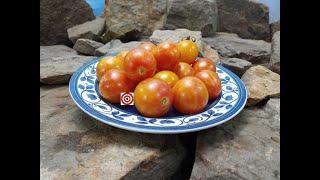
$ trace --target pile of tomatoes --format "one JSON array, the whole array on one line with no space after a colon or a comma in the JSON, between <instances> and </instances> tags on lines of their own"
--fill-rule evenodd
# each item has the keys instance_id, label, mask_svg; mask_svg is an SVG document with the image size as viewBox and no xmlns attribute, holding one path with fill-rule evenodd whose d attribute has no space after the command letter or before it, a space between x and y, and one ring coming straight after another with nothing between
<instances>
[{"instance_id":1,"label":"pile of tomatoes","mask_svg":"<svg viewBox=\"0 0 320 180\"><path fill-rule=\"evenodd\" d=\"M199 52L196 43L191 40L182 40L177 43L170 41L163 42L157 45L150 42L143 42L136 48L130 51L125 51L121 52L115 57L108 56L101 59L97 66L97 78L99 82L99 91L101 96L107 101L113 103L120 103L120 94L124 92L134 92L134 104L136 108L143 116L150 117L159 117L165 115L172 106L181 113L186 114L192 114L201 112L206 106L209 100L212 100L218 97L221 91L221 82L216 72L216 67L213 61L205 57L198 57Z\"/></svg>"}]
</instances>

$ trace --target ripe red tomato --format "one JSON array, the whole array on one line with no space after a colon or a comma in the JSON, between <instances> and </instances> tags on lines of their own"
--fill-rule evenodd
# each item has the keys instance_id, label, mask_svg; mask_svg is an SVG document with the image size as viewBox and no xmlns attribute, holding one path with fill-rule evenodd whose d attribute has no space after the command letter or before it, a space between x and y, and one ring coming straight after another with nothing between
<instances>
[{"instance_id":1,"label":"ripe red tomato","mask_svg":"<svg viewBox=\"0 0 320 180\"><path fill-rule=\"evenodd\" d=\"M177 46L179 51L181 54L180 58L179 59L180 62L184 62L190 64L191 64L195 61L197 56L198 56L199 51L197 47L196 43L191 40L183 40L179 42Z\"/></svg>"},{"instance_id":2,"label":"ripe red tomato","mask_svg":"<svg viewBox=\"0 0 320 180\"><path fill-rule=\"evenodd\" d=\"M209 94L209 99L212 100L217 98L221 92L221 82L219 76L218 78L218 74L212 71L208 70L203 70L196 73L195 77L199 78L206 86Z\"/></svg>"},{"instance_id":3,"label":"ripe red tomato","mask_svg":"<svg viewBox=\"0 0 320 180\"><path fill-rule=\"evenodd\" d=\"M139 82L149 77L152 77L155 73L157 65L157 63L151 52L144 50L146 49L139 48L135 48L127 53L124 60L124 70L127 74L128 78L130 78L132 81Z\"/></svg>"},{"instance_id":4,"label":"ripe red tomato","mask_svg":"<svg viewBox=\"0 0 320 180\"><path fill-rule=\"evenodd\" d=\"M178 76L180 79L187 76L192 76L194 75L194 71L192 67L190 67L192 66L188 64L183 62L179 62L175 68L174 71Z\"/></svg>"},{"instance_id":5,"label":"ripe red tomato","mask_svg":"<svg viewBox=\"0 0 320 180\"><path fill-rule=\"evenodd\" d=\"M123 68L123 62L119 59L111 56L107 56L107 57L102 58L97 65L96 70L97 77L98 81L99 81L105 72L109 70L114 69L122 70Z\"/></svg>"},{"instance_id":6,"label":"ripe red tomato","mask_svg":"<svg viewBox=\"0 0 320 180\"><path fill-rule=\"evenodd\" d=\"M195 72L196 73L202 70L209 70L215 72L216 72L216 66L214 62L208 58L204 57L205 58L200 58L194 63L193 68Z\"/></svg>"},{"instance_id":7,"label":"ripe red tomato","mask_svg":"<svg viewBox=\"0 0 320 180\"><path fill-rule=\"evenodd\" d=\"M152 51L150 52L154 51L155 47L156 49L156 45L151 42L142 42L139 46L139 47L144 49L148 51Z\"/></svg>"},{"instance_id":8,"label":"ripe red tomato","mask_svg":"<svg viewBox=\"0 0 320 180\"><path fill-rule=\"evenodd\" d=\"M166 81L169 85L171 87L173 87L175 84L179 79L179 78L174 72L170 71L161 71L157 73L156 74L154 77L154 78L159 79Z\"/></svg>"},{"instance_id":9,"label":"ripe red tomato","mask_svg":"<svg viewBox=\"0 0 320 180\"><path fill-rule=\"evenodd\" d=\"M167 42L163 42L158 45L153 52L154 56L157 61L157 67L158 71L167 70L168 70L172 71L175 67L179 61L178 60L180 56L180 52L179 52L175 43L171 41L165 41Z\"/></svg>"},{"instance_id":10,"label":"ripe red tomato","mask_svg":"<svg viewBox=\"0 0 320 180\"><path fill-rule=\"evenodd\" d=\"M105 74L103 75L99 84L99 91L102 97L108 101L108 102L115 103L120 103L120 94L123 92L129 92L133 91L134 87L134 84L127 77L125 72L121 70L113 69L105 72Z\"/></svg>"},{"instance_id":11,"label":"ripe red tomato","mask_svg":"<svg viewBox=\"0 0 320 180\"><path fill-rule=\"evenodd\" d=\"M174 99L173 100L173 106L180 112L186 114L192 114L201 112L206 106L208 102L209 96L208 91L205 85L201 80L197 78L192 76L188 76L181 79L177 82L173 88Z\"/></svg>"},{"instance_id":12,"label":"ripe red tomato","mask_svg":"<svg viewBox=\"0 0 320 180\"><path fill-rule=\"evenodd\" d=\"M144 116L151 117L159 117L166 114L169 110L172 104L173 95L172 91L170 87L165 81L153 78L149 78L145 80L140 82L135 89L134 94L134 102L135 106L140 113Z\"/></svg>"}]
</instances>

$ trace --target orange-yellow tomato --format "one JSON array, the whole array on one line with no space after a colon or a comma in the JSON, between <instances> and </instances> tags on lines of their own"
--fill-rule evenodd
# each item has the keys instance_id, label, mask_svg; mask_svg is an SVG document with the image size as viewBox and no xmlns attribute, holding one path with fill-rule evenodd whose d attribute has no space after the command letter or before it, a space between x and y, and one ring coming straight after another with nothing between
<instances>
[{"instance_id":1,"label":"orange-yellow tomato","mask_svg":"<svg viewBox=\"0 0 320 180\"><path fill-rule=\"evenodd\" d=\"M157 70L160 71L164 70L168 70L172 71L178 63L179 61L180 54L177 48L177 44L171 41L165 41L167 42L163 42L158 45L157 46L153 52L153 54L157 62Z\"/></svg>"},{"instance_id":2,"label":"orange-yellow tomato","mask_svg":"<svg viewBox=\"0 0 320 180\"><path fill-rule=\"evenodd\" d=\"M206 86L209 94L209 99L212 100L216 99L220 94L221 92L221 82L219 76L218 78L218 74L212 71L208 70L202 70L195 74L195 77L199 78Z\"/></svg>"},{"instance_id":3,"label":"orange-yellow tomato","mask_svg":"<svg viewBox=\"0 0 320 180\"><path fill-rule=\"evenodd\" d=\"M126 56L129 51L122 51L115 57L118 58L122 61L124 61L125 56Z\"/></svg>"},{"instance_id":4,"label":"orange-yellow tomato","mask_svg":"<svg viewBox=\"0 0 320 180\"><path fill-rule=\"evenodd\" d=\"M159 117L165 115L169 110L172 104L173 98L173 94L171 88L165 81L154 78L148 78L138 84L134 91L134 102L135 106L140 113L144 116L151 117Z\"/></svg>"},{"instance_id":5,"label":"orange-yellow tomato","mask_svg":"<svg viewBox=\"0 0 320 180\"><path fill-rule=\"evenodd\" d=\"M151 52L156 48L156 45L151 42L142 42L139 46L139 47Z\"/></svg>"},{"instance_id":6,"label":"orange-yellow tomato","mask_svg":"<svg viewBox=\"0 0 320 180\"><path fill-rule=\"evenodd\" d=\"M175 68L174 71L180 79L187 76L192 76L194 75L194 71L192 67L190 67L192 66L188 64L183 62L179 62Z\"/></svg>"},{"instance_id":7,"label":"orange-yellow tomato","mask_svg":"<svg viewBox=\"0 0 320 180\"><path fill-rule=\"evenodd\" d=\"M202 70L209 70L215 72L216 72L216 66L214 62L208 58L204 57L205 58L200 58L194 63L193 68L195 73L196 73Z\"/></svg>"},{"instance_id":8,"label":"orange-yellow tomato","mask_svg":"<svg viewBox=\"0 0 320 180\"><path fill-rule=\"evenodd\" d=\"M102 58L97 65L96 69L96 73L98 81L100 81L101 78L105 72L109 70L114 69L122 70L123 68L123 62L117 58L111 56L107 56L107 57Z\"/></svg>"},{"instance_id":9,"label":"orange-yellow tomato","mask_svg":"<svg viewBox=\"0 0 320 180\"><path fill-rule=\"evenodd\" d=\"M177 47L181 55L179 59L180 62L184 62L190 64L191 64L195 61L197 56L198 56L199 51L197 47L196 43L191 40L181 40L177 45Z\"/></svg>"},{"instance_id":10,"label":"orange-yellow tomato","mask_svg":"<svg viewBox=\"0 0 320 180\"><path fill-rule=\"evenodd\" d=\"M197 78L192 76L188 76L181 79L177 82L173 88L173 92L174 96L173 101L173 105L175 109L182 113L187 114L192 114L201 112L206 106L208 102L209 98L208 90L207 89L205 85L201 80Z\"/></svg>"},{"instance_id":11,"label":"orange-yellow tomato","mask_svg":"<svg viewBox=\"0 0 320 180\"><path fill-rule=\"evenodd\" d=\"M170 71L161 71L157 73L154 77L155 78L163 80L167 82L171 88L172 87L173 87L178 80L179 80L179 78L174 72Z\"/></svg>"},{"instance_id":12,"label":"orange-yellow tomato","mask_svg":"<svg viewBox=\"0 0 320 180\"><path fill-rule=\"evenodd\" d=\"M103 75L99 83L99 91L101 96L109 102L114 103L119 103L120 101L120 96L122 92L132 92L134 88L134 86L133 82L129 79L127 77L125 72L121 70L116 69L112 69L107 71L103 74Z\"/></svg>"}]
</instances>

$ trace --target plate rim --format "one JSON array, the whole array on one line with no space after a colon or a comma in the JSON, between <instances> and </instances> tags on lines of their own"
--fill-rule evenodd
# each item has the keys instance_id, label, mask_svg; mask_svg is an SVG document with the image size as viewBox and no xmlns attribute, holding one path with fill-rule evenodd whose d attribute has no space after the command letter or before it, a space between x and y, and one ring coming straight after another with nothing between
<instances>
[{"instance_id":1,"label":"plate rim","mask_svg":"<svg viewBox=\"0 0 320 180\"><path fill-rule=\"evenodd\" d=\"M235 104L234 108L227 112L226 114L230 114L232 111L232 114L228 116L221 120L219 120L223 115L216 119L218 122L215 123L210 121L211 120L198 123L182 126L163 126L165 127L155 126L156 127L139 125L121 121L106 116L88 107L80 97L77 97L78 95L76 88L77 81L79 76L83 71L86 68L92 64L96 63L100 59L106 56L113 56L118 53L109 53L104 56L98 57L91 60L84 64L73 73L69 81L68 87L69 93L72 99L77 106L84 112L88 115L97 120L108 125L122 129L137 132L156 134L176 134L192 132L199 131L211 128L226 122L230 120L242 111L247 101L248 92L244 84L240 78L228 69L218 64L216 65L224 71L233 78L239 88L239 91L243 89L243 93L240 92L240 96L239 101ZM119 122L112 122L117 121Z\"/></svg>"}]
</instances>

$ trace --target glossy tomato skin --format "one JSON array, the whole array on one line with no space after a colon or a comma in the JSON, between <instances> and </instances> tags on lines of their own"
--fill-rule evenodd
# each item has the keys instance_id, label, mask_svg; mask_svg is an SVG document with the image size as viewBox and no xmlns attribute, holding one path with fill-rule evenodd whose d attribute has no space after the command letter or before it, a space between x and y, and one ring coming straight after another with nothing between
<instances>
[{"instance_id":1,"label":"glossy tomato skin","mask_svg":"<svg viewBox=\"0 0 320 180\"><path fill-rule=\"evenodd\" d=\"M204 57L205 58L198 58L196 62L194 63L193 68L195 73L196 73L202 70L209 70L215 72L216 72L216 66L214 62L208 58Z\"/></svg>"},{"instance_id":2,"label":"glossy tomato skin","mask_svg":"<svg viewBox=\"0 0 320 180\"><path fill-rule=\"evenodd\" d=\"M194 71L191 65L188 64L184 62L179 62L175 68L174 71L180 79L187 76L192 76L194 75Z\"/></svg>"},{"instance_id":3,"label":"glossy tomato skin","mask_svg":"<svg viewBox=\"0 0 320 180\"><path fill-rule=\"evenodd\" d=\"M212 100L216 99L220 94L221 92L221 82L219 76L218 78L218 74L212 71L208 70L202 70L195 74L195 77L199 78L206 86L209 94L209 99Z\"/></svg>"},{"instance_id":4,"label":"glossy tomato skin","mask_svg":"<svg viewBox=\"0 0 320 180\"><path fill-rule=\"evenodd\" d=\"M151 52L153 52L155 50L156 46L156 45L151 42L142 42L139 46L139 47Z\"/></svg>"},{"instance_id":5,"label":"glossy tomato skin","mask_svg":"<svg viewBox=\"0 0 320 180\"><path fill-rule=\"evenodd\" d=\"M101 78L106 71L113 69L123 70L123 61L120 60L116 58L111 56L107 56L107 57L102 58L97 65L96 69L96 73L98 81L100 81Z\"/></svg>"},{"instance_id":6,"label":"glossy tomato skin","mask_svg":"<svg viewBox=\"0 0 320 180\"><path fill-rule=\"evenodd\" d=\"M121 70L113 69L105 72L105 73L102 77L99 83L99 90L100 94L103 98L109 102L114 103L120 103L120 94L123 92L132 92L134 88L134 85L131 80L127 78L126 73Z\"/></svg>"},{"instance_id":7,"label":"glossy tomato skin","mask_svg":"<svg viewBox=\"0 0 320 180\"><path fill-rule=\"evenodd\" d=\"M125 57L129 51L121 51L116 57L116 58L120 58L118 59L121 60L123 62Z\"/></svg>"},{"instance_id":8,"label":"glossy tomato skin","mask_svg":"<svg viewBox=\"0 0 320 180\"><path fill-rule=\"evenodd\" d=\"M178 51L176 43L175 43L171 41L167 41L159 44L157 46L153 52L155 58L157 62L157 67L158 71L166 70L173 71L175 67L178 63L179 62L180 52Z\"/></svg>"},{"instance_id":9,"label":"glossy tomato skin","mask_svg":"<svg viewBox=\"0 0 320 180\"><path fill-rule=\"evenodd\" d=\"M171 88L165 81L154 78L149 78L142 81L136 86L134 93L134 102L135 106L140 113L144 116L149 117L159 117L165 115L169 110L172 104L173 98L173 94Z\"/></svg>"},{"instance_id":10,"label":"glossy tomato skin","mask_svg":"<svg viewBox=\"0 0 320 180\"><path fill-rule=\"evenodd\" d=\"M177 46L179 51L181 55L179 59L180 62L184 62L189 64L193 64L197 57L199 53L199 51L197 47L196 43L191 40L183 40L179 42Z\"/></svg>"},{"instance_id":11,"label":"glossy tomato skin","mask_svg":"<svg viewBox=\"0 0 320 180\"><path fill-rule=\"evenodd\" d=\"M197 78L192 76L188 76L181 79L177 82L173 88L174 99L173 100L173 105L177 111L178 111L185 114L193 114L201 112L206 106L208 102L209 98L208 90L207 89L205 85L201 80Z\"/></svg>"},{"instance_id":12,"label":"glossy tomato skin","mask_svg":"<svg viewBox=\"0 0 320 180\"><path fill-rule=\"evenodd\" d=\"M170 71L161 71L157 73L156 73L154 77L155 78L163 80L168 83L169 86L172 87L176 84L175 83L179 80L179 78L174 72Z\"/></svg>"},{"instance_id":13,"label":"glossy tomato skin","mask_svg":"<svg viewBox=\"0 0 320 180\"><path fill-rule=\"evenodd\" d=\"M135 82L139 82L147 78L152 77L155 73L157 65L157 63L151 52L144 50L146 49L139 48L135 48L127 53L124 60L124 70L127 74L129 79L130 79Z\"/></svg>"}]
</instances>

